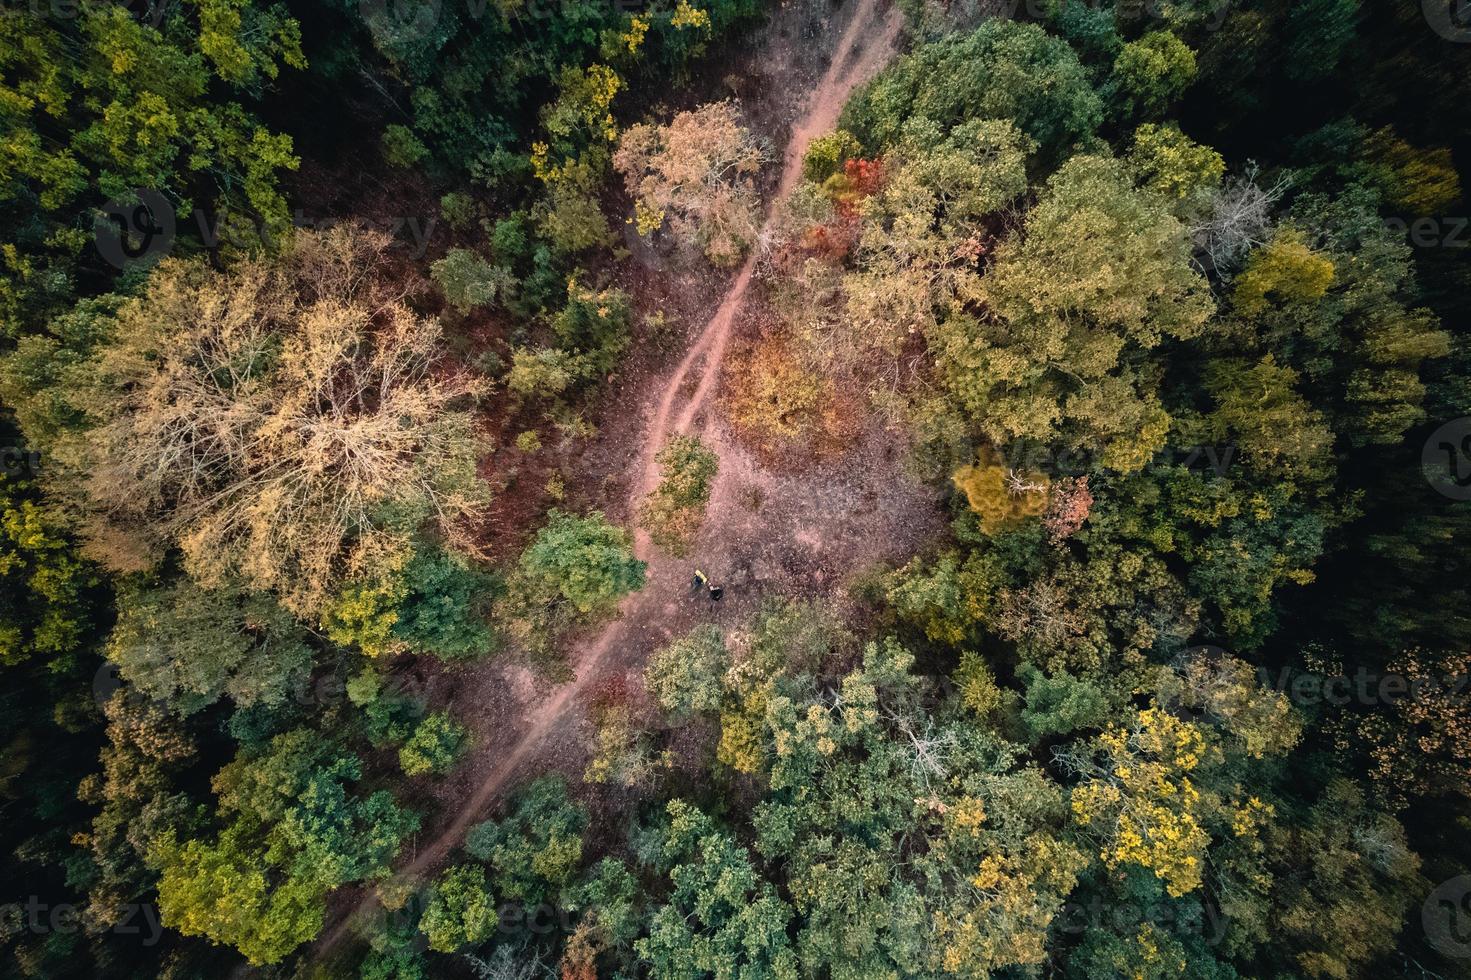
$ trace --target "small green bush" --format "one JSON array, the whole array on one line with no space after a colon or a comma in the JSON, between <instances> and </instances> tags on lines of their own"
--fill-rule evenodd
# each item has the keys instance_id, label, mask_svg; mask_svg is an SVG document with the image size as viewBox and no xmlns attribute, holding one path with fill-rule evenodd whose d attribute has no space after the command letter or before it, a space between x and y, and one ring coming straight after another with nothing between
<instances>
[{"instance_id":1,"label":"small green bush","mask_svg":"<svg viewBox=\"0 0 1471 980\"><path fill-rule=\"evenodd\" d=\"M431 264L431 275L444 293L447 301L461 313L466 313L473 308L490 305L510 289L510 270L493 265L472 251L456 248L449 250L445 257Z\"/></svg>"},{"instance_id":2,"label":"small green bush","mask_svg":"<svg viewBox=\"0 0 1471 980\"><path fill-rule=\"evenodd\" d=\"M385 128L382 139L384 156L389 165L405 168L413 167L428 157L430 151L407 126L392 124Z\"/></svg>"},{"instance_id":3,"label":"small green bush","mask_svg":"<svg viewBox=\"0 0 1471 980\"><path fill-rule=\"evenodd\" d=\"M473 224L476 213L474 201L468 194L461 192L451 192L442 196L440 203L441 216L455 230L462 231L468 228Z\"/></svg>"},{"instance_id":4,"label":"small green bush","mask_svg":"<svg viewBox=\"0 0 1471 980\"><path fill-rule=\"evenodd\" d=\"M682 556L687 550L691 539L702 521L713 481L718 471L718 456L695 437L677 436L655 457L663 475L660 484L644 503L640 512L640 521L657 545L673 554Z\"/></svg>"},{"instance_id":5,"label":"small green bush","mask_svg":"<svg viewBox=\"0 0 1471 980\"><path fill-rule=\"evenodd\" d=\"M447 712L435 712L426 716L399 751L400 766L406 775L416 776L428 773L443 775L451 769L467 747L469 736L467 729L453 720Z\"/></svg>"}]
</instances>

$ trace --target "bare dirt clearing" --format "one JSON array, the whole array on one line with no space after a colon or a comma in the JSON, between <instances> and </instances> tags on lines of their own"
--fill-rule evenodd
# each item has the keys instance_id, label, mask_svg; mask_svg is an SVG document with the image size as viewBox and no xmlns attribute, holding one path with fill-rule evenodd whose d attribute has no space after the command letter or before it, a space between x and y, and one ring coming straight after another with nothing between
<instances>
[{"instance_id":1,"label":"bare dirt clearing","mask_svg":"<svg viewBox=\"0 0 1471 980\"><path fill-rule=\"evenodd\" d=\"M714 275L690 276L698 291L662 287L662 296L697 310L700 296L721 295L678 364L666 374L627 378L606 404L601 433L579 463L606 476L595 504L630 525L638 503L659 481L654 456L674 434L696 433L720 454L720 466L704 524L687 560L656 553L645 532L637 532L635 550L648 564L647 585L622 603L619 618L570 640L568 650L574 680L554 686L515 666L476 671L456 678L455 713L474 727L477 747L452 778L436 789L446 806L446 820L427 834L403 872L422 876L442 863L532 760L542 769L575 768L585 753L586 702L598 686L618 677L634 681L650 652L702 620L736 625L767 595L821 595L842 602L846 580L879 562L903 559L937 531L942 521L935 494L905 473L900 441L873 420L843 455L789 471L765 468L733 438L712 408L729 342L743 327L742 310L753 282L758 255L751 255L724 288ZM768 214L773 213L800 178L802 156L810 139L832 129L851 92L878 71L893 54L903 18L881 0L858 0L849 11L824 73L791 128ZM786 39L779 53L797 61L764 69L777 106L767 105L756 113L796 116L796 98L818 44L805 45ZM697 565L726 588L719 604L689 594L687 585ZM375 903L369 895L318 943L318 956L335 946L349 929L351 917L371 911ZM635 259L660 260L635 246Z\"/></svg>"}]
</instances>

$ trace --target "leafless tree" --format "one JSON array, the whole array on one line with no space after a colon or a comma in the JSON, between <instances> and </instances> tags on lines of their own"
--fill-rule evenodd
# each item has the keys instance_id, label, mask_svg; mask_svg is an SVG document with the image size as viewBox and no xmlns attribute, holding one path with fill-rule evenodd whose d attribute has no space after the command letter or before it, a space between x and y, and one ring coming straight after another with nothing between
<instances>
[{"instance_id":1,"label":"leafless tree","mask_svg":"<svg viewBox=\"0 0 1471 980\"><path fill-rule=\"evenodd\" d=\"M907 758L911 776L920 782L928 792L932 780L943 781L949 772L949 758L956 747L956 734L949 729L936 733L933 722L927 719L917 730L908 718L891 711L887 714L898 732L909 744Z\"/></svg>"},{"instance_id":2,"label":"leafless tree","mask_svg":"<svg viewBox=\"0 0 1471 980\"><path fill-rule=\"evenodd\" d=\"M540 957L531 951L518 953L507 946L499 946L485 959L468 953L465 958L480 980L550 980L557 976L557 972L542 961Z\"/></svg>"},{"instance_id":3,"label":"leafless tree","mask_svg":"<svg viewBox=\"0 0 1471 980\"><path fill-rule=\"evenodd\" d=\"M1247 163L1242 174L1227 178L1211 199L1208 215L1203 222L1190 230L1197 253L1196 261L1203 271L1228 279L1249 250L1265 243L1272 229L1272 210L1291 185L1291 176L1283 174L1265 189L1258 182L1259 168L1254 161Z\"/></svg>"},{"instance_id":4,"label":"leafless tree","mask_svg":"<svg viewBox=\"0 0 1471 980\"><path fill-rule=\"evenodd\" d=\"M1380 815L1355 827L1352 833L1353 841L1368 862L1383 873L1390 873L1392 869L1403 866L1411 858L1402 828L1397 823L1385 819Z\"/></svg>"},{"instance_id":5,"label":"leafless tree","mask_svg":"<svg viewBox=\"0 0 1471 980\"><path fill-rule=\"evenodd\" d=\"M1009 493L1016 496L1031 492L1048 491L1049 485L1045 482L1039 482L1023 471L1012 468L1008 468L1005 475L1005 484Z\"/></svg>"},{"instance_id":6,"label":"leafless tree","mask_svg":"<svg viewBox=\"0 0 1471 980\"><path fill-rule=\"evenodd\" d=\"M998 629L1009 639L1016 641L1027 640L1047 649L1060 649L1071 640L1082 635L1086 627L1084 617L1069 601L1069 596L1058 584L1050 580L1039 580L1020 590L1007 590L1002 594L1000 612L997 622Z\"/></svg>"}]
</instances>

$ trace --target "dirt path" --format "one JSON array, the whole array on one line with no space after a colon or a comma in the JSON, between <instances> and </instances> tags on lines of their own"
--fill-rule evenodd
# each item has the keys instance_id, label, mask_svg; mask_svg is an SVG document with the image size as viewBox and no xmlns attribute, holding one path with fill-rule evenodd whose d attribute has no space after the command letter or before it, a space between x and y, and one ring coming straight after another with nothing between
<instances>
[{"instance_id":1,"label":"dirt path","mask_svg":"<svg viewBox=\"0 0 1471 980\"><path fill-rule=\"evenodd\" d=\"M800 179L803 158L811 140L833 129L850 94L879 71L891 56L902 25L902 16L896 6L882 12L880 0L861 0L840 40L828 69L812 96L805 113L794 125L783 156L783 169L768 212L767 225ZM754 249L744 262L719 307L669 379L646 441L644 478L638 490L640 497L652 491L658 483L658 469L653 457L671 435L686 433L712 392L735 321L749 287L759 255ZM696 388L686 401L671 432L668 419L692 370L703 357L703 367Z\"/></svg>"},{"instance_id":2,"label":"dirt path","mask_svg":"<svg viewBox=\"0 0 1471 980\"><path fill-rule=\"evenodd\" d=\"M635 534L635 554L649 563L647 587L624 600L617 617L585 645L571 653L575 679L553 689L524 713L515 743L509 745L437 837L422 847L400 873L411 877L432 871L456 848L510 780L527 763L546 751L580 699L614 662L628 659L612 652L643 650L644 644L626 643L630 633L667 634L676 609L662 597L677 591L685 575L684 564L656 555L645 531ZM767 224L800 178L802 159L810 140L832 129L851 92L878 72L892 55L902 26L902 14L884 0L858 0L826 72L794 126L783 156L782 170L768 211ZM654 457L671 436L689 431L715 390L727 346L753 278L758 255L753 251L735 275L721 302L663 385L640 450L641 478L634 481L631 511L657 484L659 476ZM735 482L750 477L754 468L749 460L726 466L727 452L738 458L741 453L717 438L722 458L721 471L712 490L711 509L729 505ZM312 959L320 960L347 938L354 921L378 908L371 893L316 943ZM861 503L852 510L864 514Z\"/></svg>"}]
</instances>

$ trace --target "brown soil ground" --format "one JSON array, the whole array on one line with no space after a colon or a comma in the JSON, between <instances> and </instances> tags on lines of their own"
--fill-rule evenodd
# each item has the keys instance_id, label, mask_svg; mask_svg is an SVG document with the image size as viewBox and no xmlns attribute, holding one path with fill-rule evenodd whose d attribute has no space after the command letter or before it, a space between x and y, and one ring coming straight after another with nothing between
<instances>
[{"instance_id":1,"label":"brown soil ground","mask_svg":"<svg viewBox=\"0 0 1471 980\"><path fill-rule=\"evenodd\" d=\"M678 322L698 325L677 365L662 365L658 349L635 351L630 366L610 382L600 413L600 433L569 466L579 477L568 506L602 508L612 519L631 526L639 502L659 481L654 455L674 434L697 434L720 455L720 467L703 524L686 559L675 559L657 551L641 530L634 549L648 565L646 586L623 601L617 619L566 640L573 680L555 685L525 667L498 664L434 679L454 683L453 712L472 726L476 744L469 758L433 790L443 806L441 819L421 834L402 873L427 876L452 854L472 826L521 778L555 769L580 774L589 741L588 703L602 690L640 689L642 665L653 650L702 621L735 626L766 596L823 596L841 606L854 577L875 566L903 560L939 531L943 520L937 496L906 473L903 438L870 418L845 452L797 466L768 467L735 439L715 410L725 357L733 339L750 332L763 299L754 252L731 279L630 238L635 270L631 285L640 311L663 310ZM810 139L833 128L848 95L889 61L899 38L902 16L884 0L851 0L832 14L834 22L820 38L799 27L812 11L779 11L752 53L762 90L742 92L748 121L785 147L770 198L773 211L799 180L802 156ZM353 918L372 912L376 900L360 892L339 896L334 926L317 942L312 959L319 960L349 935ZM697 566L726 588L721 603L690 594L688 585Z\"/></svg>"}]
</instances>

